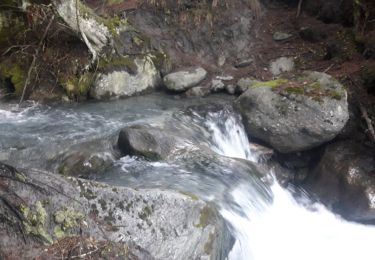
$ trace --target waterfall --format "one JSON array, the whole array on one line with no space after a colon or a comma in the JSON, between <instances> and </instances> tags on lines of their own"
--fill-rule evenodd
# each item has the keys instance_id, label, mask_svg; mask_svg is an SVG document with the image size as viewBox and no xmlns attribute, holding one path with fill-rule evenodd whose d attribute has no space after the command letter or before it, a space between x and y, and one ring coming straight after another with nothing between
<instances>
[{"instance_id":1,"label":"waterfall","mask_svg":"<svg viewBox=\"0 0 375 260\"><path fill-rule=\"evenodd\" d=\"M233 188L230 195L236 205L236 210L229 205L223 205L220 212L232 228L232 232L236 240L228 258L232 260L301 260L334 259L347 260L357 259L366 260L375 259L375 253L371 247L375 238L375 227L348 222L328 211L323 205L309 202L308 196L302 198L305 203L298 202L288 190L284 189L275 181L271 189L273 200L271 204L261 199L254 200L254 193L249 184L243 183ZM257 161L250 152L246 135L239 118L225 110L220 112L208 114L206 124L212 133L212 149L222 155ZM309 204L308 210L305 204ZM238 212L239 207L242 212Z\"/></svg>"},{"instance_id":2,"label":"waterfall","mask_svg":"<svg viewBox=\"0 0 375 260\"><path fill-rule=\"evenodd\" d=\"M213 113L208 113L206 121L206 125L212 133L212 144L211 149L219 154L231 157L251 160L252 161L258 160L251 154L248 137L241 122L239 117L234 115L229 109L225 109L221 111Z\"/></svg>"}]
</instances>

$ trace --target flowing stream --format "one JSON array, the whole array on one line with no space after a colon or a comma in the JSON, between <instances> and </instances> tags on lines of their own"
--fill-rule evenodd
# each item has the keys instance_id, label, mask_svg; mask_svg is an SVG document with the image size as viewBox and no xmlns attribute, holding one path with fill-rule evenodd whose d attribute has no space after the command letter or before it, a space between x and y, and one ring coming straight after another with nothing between
<instances>
[{"instance_id":1,"label":"flowing stream","mask_svg":"<svg viewBox=\"0 0 375 260\"><path fill-rule=\"evenodd\" d=\"M171 189L194 194L216 206L226 221L235 240L230 246L229 260L287 260L348 259L375 260L375 252L372 247L375 236L375 227L348 222L337 217L321 205L310 201L307 195L294 199L292 191L283 188L272 178L272 172L266 167L261 167L249 147L249 141L238 116L232 111L228 97L217 96L201 100L178 100L164 95L150 95L148 96L110 102L48 106L36 104L28 104L22 108L11 105L0 104L0 160L18 167L34 167L56 171L56 167L61 161L60 157L72 149L84 149L87 142L98 144L98 153L111 153L110 145L111 139L125 126L136 124L146 124L171 131L182 140L184 144L173 158L157 162L147 161L141 158L126 156L121 158L112 156L112 166L104 174L92 175L91 178L115 185L137 188L152 188Z\"/></svg>"}]
</instances>

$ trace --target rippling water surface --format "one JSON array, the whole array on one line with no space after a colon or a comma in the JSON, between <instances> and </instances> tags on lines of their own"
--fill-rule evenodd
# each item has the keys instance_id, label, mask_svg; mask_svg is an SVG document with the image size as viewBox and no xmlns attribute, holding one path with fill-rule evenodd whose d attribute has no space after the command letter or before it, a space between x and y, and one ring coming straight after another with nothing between
<instances>
[{"instance_id":1,"label":"rippling water surface","mask_svg":"<svg viewBox=\"0 0 375 260\"><path fill-rule=\"evenodd\" d=\"M272 177L272 173L264 168L257 168L257 158L252 154L239 116L232 111L229 101L219 96L207 99L181 100L159 95L152 95L111 102L59 105L48 106L29 103L20 108L10 104L0 104L0 160L19 166L48 168L55 157L75 146L98 140L107 140L116 135L122 127L134 124L147 124L171 131L184 142L181 152L172 159L158 162L151 162L135 157L126 156L115 160L112 167L104 175L96 176L97 180L104 181L112 184L140 188L156 188L171 189L193 193L216 206L228 224L235 241L228 258L248 260L315 260L319 259L336 260L374 260L375 254L372 245L375 240L375 228L345 221L339 218L320 205L311 203L307 195L297 200L292 196L292 192L282 188Z\"/></svg>"}]
</instances>

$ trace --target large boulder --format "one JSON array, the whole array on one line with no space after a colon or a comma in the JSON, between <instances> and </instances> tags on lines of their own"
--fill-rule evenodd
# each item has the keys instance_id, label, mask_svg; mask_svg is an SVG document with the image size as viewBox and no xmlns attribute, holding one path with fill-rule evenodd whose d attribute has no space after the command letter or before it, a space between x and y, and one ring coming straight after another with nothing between
<instances>
[{"instance_id":1,"label":"large boulder","mask_svg":"<svg viewBox=\"0 0 375 260\"><path fill-rule=\"evenodd\" d=\"M247 91L240 96L235 102L235 106L240 112L243 117L245 127L249 135L264 141L282 153L296 152L310 149L333 139L344 127L349 117L348 110L347 93L343 86L333 78L325 73L313 72L305 72L297 78L289 80L285 79L280 79L267 82L262 82L251 80L242 82L248 82Z\"/></svg>"},{"instance_id":2,"label":"large boulder","mask_svg":"<svg viewBox=\"0 0 375 260\"><path fill-rule=\"evenodd\" d=\"M162 129L145 125L134 125L125 128L121 130L119 135L118 142L118 146L123 155L133 155L142 156L148 159L152 160L156 160L165 159L171 155L178 148L176 147L182 144L170 133Z\"/></svg>"},{"instance_id":3,"label":"large boulder","mask_svg":"<svg viewBox=\"0 0 375 260\"><path fill-rule=\"evenodd\" d=\"M98 100L115 98L128 97L153 90L157 87L160 82L160 74L150 57L146 56L143 58L137 58L133 61L125 60L120 68L115 62L114 69L99 73L91 89L90 94L91 97ZM126 66L132 66L134 71L130 72L124 68ZM131 63L130 65L124 64L128 62Z\"/></svg>"},{"instance_id":4,"label":"large boulder","mask_svg":"<svg viewBox=\"0 0 375 260\"><path fill-rule=\"evenodd\" d=\"M335 143L326 147L324 154L314 172L310 174L304 186L309 192L316 195L318 199L327 206L347 219L364 222L370 222L375 223L375 150L366 148L356 143L345 141Z\"/></svg>"},{"instance_id":5,"label":"large boulder","mask_svg":"<svg viewBox=\"0 0 375 260\"><path fill-rule=\"evenodd\" d=\"M220 259L228 253L222 250L227 232L223 220L214 208L196 197L182 194L178 192L155 190L134 190L129 188L115 187L95 182L70 177L65 179L59 175L32 170L20 171L0 163L0 216L2 220L0 224L0 257L7 259L11 256L15 259L33 259L46 252L50 252L52 256L43 259L51 259L58 249L62 247L66 252L78 244L69 242L69 238L75 238L80 241L89 238L93 246L88 250L83 249L78 255L83 255L91 251L109 251L111 243L122 243L122 249L123 259L196 259ZM128 253L134 253L136 247L127 245L135 243L142 248L147 249L148 253L142 250L141 256L134 258L129 258ZM98 246L102 243L108 243L108 246Z\"/></svg>"},{"instance_id":6,"label":"large boulder","mask_svg":"<svg viewBox=\"0 0 375 260\"><path fill-rule=\"evenodd\" d=\"M187 90L197 85L201 82L206 78L207 72L206 70L200 67L194 67L196 68L191 68L184 70L168 74L163 79L164 84L168 90L176 92L182 92Z\"/></svg>"}]
</instances>

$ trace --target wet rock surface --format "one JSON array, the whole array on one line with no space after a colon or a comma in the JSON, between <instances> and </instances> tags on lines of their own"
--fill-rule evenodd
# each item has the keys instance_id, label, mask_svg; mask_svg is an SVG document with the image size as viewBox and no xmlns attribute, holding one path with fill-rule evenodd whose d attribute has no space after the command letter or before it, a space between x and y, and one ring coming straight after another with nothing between
<instances>
[{"instance_id":1,"label":"wet rock surface","mask_svg":"<svg viewBox=\"0 0 375 260\"><path fill-rule=\"evenodd\" d=\"M366 222L375 223L375 206L374 202L375 194L375 153L374 149L364 147L357 143L345 141L341 141L327 146L321 160L316 168L306 181L303 187L313 194L322 202L327 206L347 219L362 222Z\"/></svg>"},{"instance_id":2,"label":"wet rock surface","mask_svg":"<svg viewBox=\"0 0 375 260\"><path fill-rule=\"evenodd\" d=\"M349 117L348 112L347 94L342 85L330 76L324 73L312 72L305 72L295 84L290 81L281 79L267 82L247 81L249 89L236 100L235 105L243 117L245 126L249 135L253 136L262 140L269 144L277 150L284 153L301 151L310 149L333 139L342 129L345 125Z\"/></svg>"},{"instance_id":3,"label":"wet rock surface","mask_svg":"<svg viewBox=\"0 0 375 260\"><path fill-rule=\"evenodd\" d=\"M119 152L115 148L115 143L114 138L102 138L104 139L86 142L74 145L59 153L50 161L53 172L56 172L63 175L84 178L88 178L92 174L103 174L107 169L111 167L115 159L119 157Z\"/></svg>"},{"instance_id":4,"label":"wet rock surface","mask_svg":"<svg viewBox=\"0 0 375 260\"><path fill-rule=\"evenodd\" d=\"M1 210L0 215L3 220L0 225L1 253L6 256L16 254L21 258L39 256L45 248L52 250L54 246L67 237L91 237L96 241L104 241L129 244L129 250L122 252L126 260L126 254L130 255L134 253L140 257L135 259L152 259L151 256L160 259L220 258L225 228L222 220L211 206L196 198L170 191L150 190L135 190L128 188L115 187L104 184L69 177L65 178L45 172L31 170L25 171L19 171L9 166L0 164L0 180L2 184L0 190L1 200L0 204ZM135 241L142 249L132 246Z\"/></svg>"}]
</instances>

